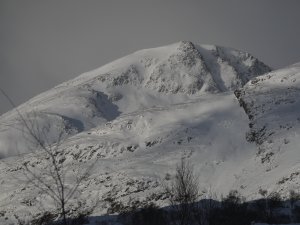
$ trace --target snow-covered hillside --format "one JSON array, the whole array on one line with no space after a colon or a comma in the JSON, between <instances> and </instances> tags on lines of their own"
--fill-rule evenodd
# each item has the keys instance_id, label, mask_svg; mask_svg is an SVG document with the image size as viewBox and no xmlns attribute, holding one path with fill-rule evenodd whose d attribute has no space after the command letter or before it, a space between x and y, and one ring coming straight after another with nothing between
<instances>
[{"instance_id":1,"label":"snow-covered hillside","mask_svg":"<svg viewBox=\"0 0 300 225\"><path fill-rule=\"evenodd\" d=\"M142 50L75 78L39 95L20 106L18 110L36 131L43 131L41 139L48 143L55 143L60 132L67 135L59 147L59 157L70 167L74 174L93 165L91 176L80 185L81 198L73 202L74 209L78 203L82 208L88 210L93 206L95 200L99 201L97 207L93 209L93 214L98 216L107 213L113 213L112 202L121 202L126 205L131 201L137 201L141 205L146 201L152 201L162 206L167 204L166 197L162 192L162 183L168 183L173 178L176 165L182 158L187 158L192 162L199 177L201 191L206 195L208 190L220 194L236 189L250 199L257 198L259 189L278 190L285 194L300 181L298 177L299 160L297 149L299 130L299 110L300 64L272 72L270 68L247 53L223 47L194 44L190 42L181 42L164 47ZM0 199L1 223L16 221L16 217L29 218L36 216L40 210L51 209L51 204L40 206L40 202L48 202L46 194L38 194L35 187L24 182L23 164L29 165L42 173L47 167L47 160L43 153L32 153L35 147L24 133L24 124L15 110L0 116L0 151L3 158L0 162L0 180L1 188ZM19 153L27 153L20 156L15 156Z\"/></svg>"},{"instance_id":2,"label":"snow-covered hillside","mask_svg":"<svg viewBox=\"0 0 300 225\"><path fill-rule=\"evenodd\" d=\"M234 90L246 83L249 79L269 71L271 69L247 53L227 48L206 45L200 46L185 41L164 47L142 50L113 62L91 72L86 73L72 80L66 82L46 92L41 94L17 108L28 121L34 120L39 127L47 127L46 131L50 144L57 139L57 129L68 135L79 133L113 120L124 114L158 106L164 106L184 102L206 93L219 93ZM0 116L0 156L5 157L28 152L35 147L28 144L28 140L24 140L24 125L20 120L20 115L14 110Z\"/></svg>"},{"instance_id":3,"label":"snow-covered hillside","mask_svg":"<svg viewBox=\"0 0 300 225\"><path fill-rule=\"evenodd\" d=\"M249 82L241 89L235 92L241 105L249 117L249 129L247 136L248 141L258 144L257 159L265 168L267 174L271 183L276 182L279 190L284 191L293 187L298 188L300 171L299 168L300 164L299 151L300 119L300 63L257 77Z\"/></svg>"}]
</instances>

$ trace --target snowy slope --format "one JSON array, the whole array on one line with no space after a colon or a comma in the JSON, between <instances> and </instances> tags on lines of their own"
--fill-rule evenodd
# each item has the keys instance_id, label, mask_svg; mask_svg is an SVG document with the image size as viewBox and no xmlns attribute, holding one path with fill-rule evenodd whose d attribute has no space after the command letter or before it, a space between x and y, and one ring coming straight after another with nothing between
<instances>
[{"instance_id":1,"label":"snowy slope","mask_svg":"<svg viewBox=\"0 0 300 225\"><path fill-rule=\"evenodd\" d=\"M241 104L249 118L249 129L247 136L248 141L255 142L258 146L258 151L256 156L256 160L267 173L269 185L276 183L278 191L288 191L289 188L298 188L300 180L300 174L299 165L300 161L299 152L300 116L300 63L257 77L251 81L241 89L235 92Z\"/></svg>"},{"instance_id":2,"label":"snowy slope","mask_svg":"<svg viewBox=\"0 0 300 225\"><path fill-rule=\"evenodd\" d=\"M210 191L215 192L219 195L233 189L237 189L249 199L260 197L257 191L261 188L269 191L278 190L285 195L289 189L299 186L299 155L297 150L299 129L299 110L300 66L297 64L281 70L270 72L270 68L247 53L223 47L194 44L190 42L180 42L169 46L139 51L66 82L32 99L18 108L28 121L32 121L35 129L44 129L48 143L55 143L58 134L62 132L68 137L61 143L58 157L71 168L68 180L72 186L72 175L87 168L95 162L91 175L80 187L81 195L70 207L75 208L78 203L85 210L90 210L97 199L99 205L91 211L97 216L109 213L117 213L111 205L119 201L126 205L135 200L140 207L146 202L152 201L162 206L167 204L166 197L162 192L162 183L168 183L174 175L174 169L182 157L187 158L194 164L195 170L199 176L200 186L204 196ZM46 194L38 193L36 188L24 182L24 173L22 165L26 163L42 173L48 166L44 153L28 153L35 149L22 134L23 125L15 110L0 116L0 149L2 156L7 158L0 160L0 182L1 186L0 203L0 222L6 224L19 218L33 218L41 211L53 209ZM27 153L21 156L9 157L19 152ZM17 132L12 126L22 131Z\"/></svg>"},{"instance_id":3,"label":"snowy slope","mask_svg":"<svg viewBox=\"0 0 300 225\"><path fill-rule=\"evenodd\" d=\"M87 209L95 204L92 200L99 199L99 206L94 210L94 215L101 215L112 211L110 204L111 199L122 202L126 205L132 199L138 200L141 207L145 201L153 201L160 205L166 205L165 195L161 194L162 190L162 183L168 183L167 176L173 177L176 165L182 157L190 159L199 175L201 190L204 191L213 186L213 191L225 193L234 188L239 188L239 179L238 174L243 172L244 164L252 155L256 145L246 142L245 135L248 128L248 120L234 95L229 93L228 94L203 96L188 102L164 107L158 107L127 114L112 121L76 135L66 140L61 147L62 156L66 162L70 163L76 174L78 170L82 170L99 158L93 169L92 176L81 185L82 195L79 200ZM9 197L10 205L2 207L8 217L13 219L16 211L21 218L31 217L39 212L39 199L46 199L46 195L36 195L36 188L19 181L24 180L22 163L29 161L31 166L43 172L48 165L42 153L40 157L29 154L18 160L9 158L1 165L4 172L0 174L0 179L2 190L0 197L0 202L7 202ZM49 204L41 209L49 209ZM7 177L15 177L16 179L7 179ZM9 163L10 159L14 163Z\"/></svg>"},{"instance_id":4,"label":"snowy slope","mask_svg":"<svg viewBox=\"0 0 300 225\"><path fill-rule=\"evenodd\" d=\"M17 108L27 121L35 120L38 125L35 129L41 129L41 127L48 127L45 131L48 137L48 142L52 144L57 138L57 130L69 136L92 128L112 120L123 114L157 106L163 106L183 102L203 94L224 92L234 90L247 82L251 78L269 71L271 69L247 53L231 49L214 46L200 46L184 41L167 46L152 49L142 50L113 62L93 71L84 74L72 80L66 82L46 92L41 94ZM28 144L28 140L24 140L24 126L17 112L13 110L0 117L0 156L4 157L28 152L35 147ZM51 130L54 125L56 132Z\"/></svg>"}]
</instances>

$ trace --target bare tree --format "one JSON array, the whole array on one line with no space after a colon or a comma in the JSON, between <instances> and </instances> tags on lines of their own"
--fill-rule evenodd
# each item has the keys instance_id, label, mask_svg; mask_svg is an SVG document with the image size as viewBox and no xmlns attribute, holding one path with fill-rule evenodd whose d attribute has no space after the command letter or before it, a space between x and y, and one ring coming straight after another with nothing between
<instances>
[{"instance_id":1,"label":"bare tree","mask_svg":"<svg viewBox=\"0 0 300 225\"><path fill-rule=\"evenodd\" d=\"M198 180L194 173L193 167L189 162L184 159L182 159L179 165L177 165L175 178L170 187L167 187L166 190L170 197L169 199L171 205L174 209L176 213L177 218L175 224L179 223L181 225L185 225L190 224L194 219L193 213L197 207L195 204L199 197L199 193Z\"/></svg>"},{"instance_id":2,"label":"bare tree","mask_svg":"<svg viewBox=\"0 0 300 225\"><path fill-rule=\"evenodd\" d=\"M57 131L56 141L49 141L47 131L50 127L41 127L36 120L37 115L29 118L20 112L14 103L6 93L0 88L1 92L15 109L21 122L24 127L23 133L25 138L37 147L32 152L36 158L39 158L45 160L46 164L43 169L37 167L29 161L25 161L23 164L27 183L32 185L40 191L40 193L44 194L52 199L60 213L60 215L63 225L68 225L68 220L67 216L68 212L68 204L70 201L78 191L79 187L82 183L90 174L90 172L96 162L96 160L87 168L81 171L79 169L76 173L71 167L71 164L66 162L66 159L61 148L63 142L67 136L63 131L64 124L62 123L61 129ZM71 176L73 179L69 180Z\"/></svg>"}]
</instances>

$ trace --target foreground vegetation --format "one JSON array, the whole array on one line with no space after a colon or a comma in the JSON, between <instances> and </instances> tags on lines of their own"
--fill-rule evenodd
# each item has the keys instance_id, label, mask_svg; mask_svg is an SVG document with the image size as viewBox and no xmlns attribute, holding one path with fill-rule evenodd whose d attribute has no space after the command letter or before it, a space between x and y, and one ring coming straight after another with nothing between
<instances>
[{"instance_id":1,"label":"foreground vegetation","mask_svg":"<svg viewBox=\"0 0 300 225\"><path fill-rule=\"evenodd\" d=\"M290 191L289 199L282 199L279 193L275 192L268 193L266 190L260 189L259 193L263 198L252 201L248 201L236 190L230 191L227 196L223 197L218 202L214 194L210 194L209 198L199 200L199 192L197 176L194 173L193 168L188 161L182 160L180 164L177 166L175 179L170 186L165 188L165 192L169 195L170 206L165 208L159 208L152 203L143 208L137 208L133 205L119 214L119 221L125 225L138 225L142 224L147 225L249 225L255 222L274 224L287 223L293 223L300 222L300 204L298 204L300 199L300 194L294 191Z\"/></svg>"}]
</instances>

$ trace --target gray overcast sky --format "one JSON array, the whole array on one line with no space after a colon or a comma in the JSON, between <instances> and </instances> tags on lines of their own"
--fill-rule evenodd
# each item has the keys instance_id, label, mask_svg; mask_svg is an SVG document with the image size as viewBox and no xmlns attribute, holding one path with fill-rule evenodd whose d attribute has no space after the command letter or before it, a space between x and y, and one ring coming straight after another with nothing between
<instances>
[{"instance_id":1,"label":"gray overcast sky","mask_svg":"<svg viewBox=\"0 0 300 225\"><path fill-rule=\"evenodd\" d=\"M204 44L215 44L232 47L249 52L274 68L279 68L300 61L300 0L117 0L17 0L0 0L0 85L18 105L33 96L71 78L140 49L154 47L173 43L183 39ZM11 108L4 98L0 95L0 114Z\"/></svg>"}]
</instances>

